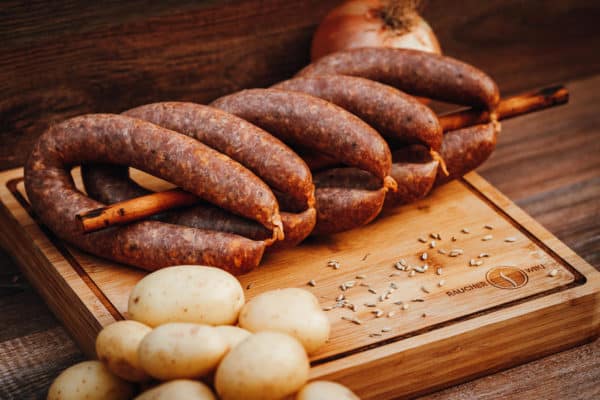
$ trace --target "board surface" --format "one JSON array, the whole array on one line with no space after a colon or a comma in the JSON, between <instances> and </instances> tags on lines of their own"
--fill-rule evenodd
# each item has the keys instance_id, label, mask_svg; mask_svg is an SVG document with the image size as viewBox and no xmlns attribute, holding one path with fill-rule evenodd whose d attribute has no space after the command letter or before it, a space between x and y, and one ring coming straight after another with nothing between
<instances>
[{"instance_id":1,"label":"board surface","mask_svg":"<svg viewBox=\"0 0 600 400\"><path fill-rule=\"evenodd\" d=\"M437 189L431 196L417 203L385 211L375 222L359 229L318 239L311 238L296 248L266 255L260 268L240 277L248 298L270 289L293 286L307 288L318 297L332 324L331 341L312 358L312 376L330 378L346 383L364 398L388 398L422 393L522 362L596 337L599 331L600 289L598 273L476 174L470 174L464 179ZM0 173L0 241L14 253L24 272L85 351L92 356L95 335L101 327L115 320L126 318L128 293L145 272L88 256L65 244L37 223L29 208L23 186L21 168ZM153 189L165 189L165 184L139 172L133 175L141 183ZM410 266L429 266L424 273L398 270L394 265L401 260ZM341 295L354 308L336 306ZM340 262L338 270L326 265L333 260ZM315 280L314 288L306 283Z\"/></svg>"}]
</instances>

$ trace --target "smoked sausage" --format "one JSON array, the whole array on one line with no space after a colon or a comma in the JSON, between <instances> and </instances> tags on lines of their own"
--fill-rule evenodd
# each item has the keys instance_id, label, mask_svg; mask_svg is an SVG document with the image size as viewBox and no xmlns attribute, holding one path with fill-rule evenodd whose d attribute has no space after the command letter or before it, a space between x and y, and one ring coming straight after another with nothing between
<instances>
[{"instance_id":1,"label":"smoked sausage","mask_svg":"<svg viewBox=\"0 0 600 400\"><path fill-rule=\"evenodd\" d=\"M317 75L315 76L302 76L276 84L272 88L303 92L321 98L339 106L356 115L376 130L384 137L397 143L410 144L422 144L438 152L442 141L442 130L436 115L432 110L414 98L390 86L364 78L340 75Z\"/></svg>"},{"instance_id":2,"label":"smoked sausage","mask_svg":"<svg viewBox=\"0 0 600 400\"><path fill-rule=\"evenodd\" d=\"M88 252L117 261L151 270L173 264L202 264L219 266L235 273L246 272L259 264L266 245L265 241L253 241L237 235L184 227L153 221L147 221L84 235L74 215L104 205L84 195L76 189L69 171L72 166L84 163L104 162L132 166L165 179L202 198L228 210L256 221L270 230L282 229L277 200L266 184L238 163L191 138L144 121L125 116L105 114L95 114L75 117L52 127L39 138L25 165L25 187L33 209L40 220L62 239Z\"/></svg>"},{"instance_id":3,"label":"smoked sausage","mask_svg":"<svg viewBox=\"0 0 600 400\"><path fill-rule=\"evenodd\" d=\"M494 81L486 74L480 70L470 65L452 58L416 50L376 47L366 47L346 50L330 54L314 62L300 71L296 76L311 76L335 74L357 76L387 84L415 96L421 96L452 103L494 110L500 101L500 96L498 88Z\"/></svg>"}]
</instances>

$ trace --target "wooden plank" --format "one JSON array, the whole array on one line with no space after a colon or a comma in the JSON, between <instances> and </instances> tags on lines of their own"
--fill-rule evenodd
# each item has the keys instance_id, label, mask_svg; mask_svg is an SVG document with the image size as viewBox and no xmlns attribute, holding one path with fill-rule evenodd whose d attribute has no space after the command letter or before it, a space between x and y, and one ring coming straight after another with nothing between
<instances>
[{"instance_id":1,"label":"wooden plank","mask_svg":"<svg viewBox=\"0 0 600 400\"><path fill-rule=\"evenodd\" d=\"M77 114L95 112L119 112L130 107L159 100L187 100L206 102L219 96L242 88L264 86L288 77L308 62L309 43L316 24L338 0L316 1L250 0L197 2L188 0L159 2L149 5L144 1L110 1L100 7L82 0L72 0L49 5L44 1L3 2L0 15L0 89L3 94L0 105L3 120L0 129L0 169L22 165L36 137L52 123ZM446 53L472 63L492 75L505 93L513 93L534 87L590 75L600 71L600 53L589 50L600 47L598 20L600 3L587 0L512 1L500 0L488 1L468 0L461 3L460 12L450 12L444 0L429 0L424 14L438 34Z\"/></svg>"},{"instance_id":2,"label":"wooden plank","mask_svg":"<svg viewBox=\"0 0 600 400\"><path fill-rule=\"evenodd\" d=\"M305 287L310 278L318 282L312 290L325 306L333 304L340 293L357 306L357 313L341 307L327 313L333 326L330 343L312 357L314 378L333 378L346 383L365 398L389 398L423 393L566 348L597 336L600 322L600 280L597 272L476 174L470 174L465 182L454 182L438 189L431 197L414 204L390 210L366 227L325 238L310 240L296 248L268 255L260 269L240 277L248 298L273 288L294 286ZM70 248L39 227L28 213L25 193L20 179L21 169L1 174L8 187L0 189L0 198L4 204L2 241L16 241L33 249L20 248L14 243L9 244L29 278L86 351L91 355L94 336L100 326L126 315L127 295L132 286L143 276L143 272L97 259ZM412 277L393 268L397 260L404 259L411 265L423 264L420 257L426 250L430 271ZM160 188L162 184L139 172L133 176L143 184ZM439 232L435 249L415 239ZM392 310L393 316L375 319L370 302L387 313ZM439 249L449 250L460 248L465 253L454 258L438 253ZM392 367L402 361L404 379L399 381ZM355 280L355 287L342 292L338 285L349 280ZM338 270L325 266L329 259L337 259L343 266ZM342 320L341 316L356 317L364 322L359 326ZM422 374L431 368L433 362L440 368L423 379ZM372 293L358 283L364 282L378 293ZM471 266L470 259L483 261L483 265ZM388 299L378 298L392 286ZM398 300L410 305L408 310L402 310ZM58 302L56 298L70 299L69 305ZM29 258L40 252L46 259ZM425 353L437 355L423 362ZM367 275L363 281L355 278L358 273ZM490 257L477 257L483 252L490 253ZM484 340L485 347L472 345ZM436 268L444 268L440 275L435 273ZM482 240L488 235L493 235L492 240ZM42 279L52 285L41 285ZM548 275L555 268L556 276Z\"/></svg>"}]
</instances>

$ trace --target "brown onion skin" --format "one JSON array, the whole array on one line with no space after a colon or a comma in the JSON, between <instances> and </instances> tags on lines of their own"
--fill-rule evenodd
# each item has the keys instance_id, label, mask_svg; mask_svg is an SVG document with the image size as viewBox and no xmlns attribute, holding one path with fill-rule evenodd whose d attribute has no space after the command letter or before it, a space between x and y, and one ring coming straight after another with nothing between
<instances>
[{"instance_id":1,"label":"brown onion skin","mask_svg":"<svg viewBox=\"0 0 600 400\"><path fill-rule=\"evenodd\" d=\"M397 31L386 25L379 12L384 9L386 2L379 0L349 0L334 8L322 21L314 35L311 50L311 60L314 61L330 53L341 50L359 47L384 47L409 48L441 54L441 49L439 43L432 30L424 19L417 15L413 16L415 24L409 31Z\"/></svg>"}]
</instances>

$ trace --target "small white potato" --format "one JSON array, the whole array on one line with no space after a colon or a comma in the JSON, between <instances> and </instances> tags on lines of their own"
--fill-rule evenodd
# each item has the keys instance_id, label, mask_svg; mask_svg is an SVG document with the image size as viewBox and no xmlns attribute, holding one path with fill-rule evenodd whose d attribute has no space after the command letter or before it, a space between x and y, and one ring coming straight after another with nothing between
<instances>
[{"instance_id":1,"label":"small white potato","mask_svg":"<svg viewBox=\"0 0 600 400\"><path fill-rule=\"evenodd\" d=\"M54 381L49 389L47 400L78 400L82 399L93 400L103 400L107 399L118 400L125 400L129 399L133 396L134 386L111 373L101 361L84 361L68 368L61 373Z\"/></svg>"},{"instance_id":2,"label":"small white potato","mask_svg":"<svg viewBox=\"0 0 600 400\"><path fill-rule=\"evenodd\" d=\"M135 398L135 400L216 400L216 399L210 388L204 384L200 382L189 380L175 380L161 384L151 389L144 392Z\"/></svg>"},{"instance_id":3,"label":"small white potato","mask_svg":"<svg viewBox=\"0 0 600 400\"><path fill-rule=\"evenodd\" d=\"M309 355L325 344L329 337L330 331L330 323L327 316L322 310L317 299L311 292L297 288L287 288L264 292L251 300L243 307L240 313L239 322L240 327L255 332L268 330L283 332L295 337L302 343Z\"/></svg>"},{"instance_id":4,"label":"small white potato","mask_svg":"<svg viewBox=\"0 0 600 400\"><path fill-rule=\"evenodd\" d=\"M134 321L118 321L103 328L98 335L96 339L96 353L100 361L104 362L110 371L116 375L129 381L137 382L141 382L149 379L149 376L144 372L140 366L138 358L138 348L142 340L152 329L144 324Z\"/></svg>"},{"instance_id":5,"label":"small white potato","mask_svg":"<svg viewBox=\"0 0 600 400\"><path fill-rule=\"evenodd\" d=\"M314 381L305 385L297 394L295 400L330 400L334 399L339 400L360 400L360 398L349 389L342 385L335 382L327 381Z\"/></svg>"},{"instance_id":6,"label":"small white potato","mask_svg":"<svg viewBox=\"0 0 600 400\"><path fill-rule=\"evenodd\" d=\"M128 314L129 318L153 327L170 322L189 322L212 325L236 324L239 312L245 301L244 292L239 282L234 276L219 268L193 265L186 265L164 268L147 275L136 284L130 295L128 305Z\"/></svg>"},{"instance_id":7,"label":"small white potato","mask_svg":"<svg viewBox=\"0 0 600 400\"><path fill-rule=\"evenodd\" d=\"M226 342L228 344L229 350L233 349L237 345L251 335L251 333L245 329L234 326L223 325L215 327L215 328Z\"/></svg>"},{"instance_id":8,"label":"small white potato","mask_svg":"<svg viewBox=\"0 0 600 400\"><path fill-rule=\"evenodd\" d=\"M250 336L235 347L226 355L217 370L215 378L215 388L221 400L271 400L280 399L297 391L304 385L308 378L309 368L309 361L303 346L294 338L288 335L277 332L260 332Z\"/></svg>"},{"instance_id":9,"label":"small white potato","mask_svg":"<svg viewBox=\"0 0 600 400\"><path fill-rule=\"evenodd\" d=\"M198 378L209 373L216 368L228 349L228 345L218 332L214 326L186 323L168 323L158 327L144 337L138 349L139 362L144 371L151 376L159 380L188 379Z\"/></svg>"}]
</instances>

